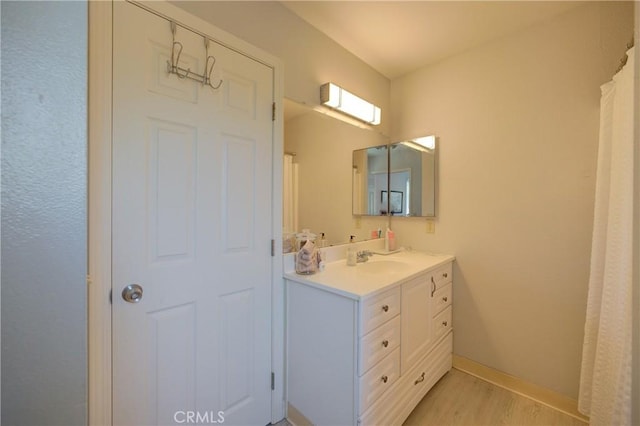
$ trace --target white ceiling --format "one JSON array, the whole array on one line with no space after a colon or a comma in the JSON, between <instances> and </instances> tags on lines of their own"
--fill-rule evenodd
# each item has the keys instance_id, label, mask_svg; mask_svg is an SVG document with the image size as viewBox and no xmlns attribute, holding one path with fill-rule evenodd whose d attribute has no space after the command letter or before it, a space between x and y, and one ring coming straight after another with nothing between
<instances>
[{"instance_id":1,"label":"white ceiling","mask_svg":"<svg viewBox=\"0 0 640 426\"><path fill-rule=\"evenodd\" d=\"M282 1L283 5L390 79L398 77L417 69L545 20L584 3L577 1L475 1Z\"/></svg>"}]
</instances>

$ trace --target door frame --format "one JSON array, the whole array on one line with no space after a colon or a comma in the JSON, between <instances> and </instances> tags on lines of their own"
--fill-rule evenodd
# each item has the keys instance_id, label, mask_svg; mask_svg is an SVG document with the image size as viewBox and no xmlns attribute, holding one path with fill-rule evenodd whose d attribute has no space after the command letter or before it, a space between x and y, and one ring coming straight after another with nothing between
<instances>
[{"instance_id":1,"label":"door frame","mask_svg":"<svg viewBox=\"0 0 640 426\"><path fill-rule=\"evenodd\" d=\"M89 74L88 125L89 145L88 227L88 425L112 425L112 361L111 296L112 236L111 232L112 132L112 46L113 1L89 1ZM284 362L284 290L281 243L282 239L283 97L283 65L280 59L165 1L129 1L149 11L177 22L188 28L197 28L197 32L206 33L208 37L273 69L273 79L275 114L273 126L272 181L273 190L272 209L272 237L275 243L274 254L272 258L272 277L271 359L274 376L274 389L271 394L271 422L275 423L285 417Z\"/></svg>"}]
</instances>

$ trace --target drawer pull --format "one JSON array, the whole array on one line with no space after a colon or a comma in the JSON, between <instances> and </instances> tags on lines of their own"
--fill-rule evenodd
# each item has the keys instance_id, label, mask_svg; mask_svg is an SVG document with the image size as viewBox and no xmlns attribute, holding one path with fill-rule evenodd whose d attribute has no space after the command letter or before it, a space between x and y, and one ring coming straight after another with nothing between
<instances>
[{"instance_id":1,"label":"drawer pull","mask_svg":"<svg viewBox=\"0 0 640 426\"><path fill-rule=\"evenodd\" d=\"M386 348L387 346L388 348L389 342L388 340L387 340L383 340L382 342L382 346Z\"/></svg>"},{"instance_id":2,"label":"drawer pull","mask_svg":"<svg viewBox=\"0 0 640 426\"><path fill-rule=\"evenodd\" d=\"M388 380L388 376L384 375L381 378L381 380L383 383L387 383Z\"/></svg>"},{"instance_id":3,"label":"drawer pull","mask_svg":"<svg viewBox=\"0 0 640 426\"><path fill-rule=\"evenodd\" d=\"M447 298L446 296L442 298L443 302L447 302L448 300L448 296Z\"/></svg>"},{"instance_id":4,"label":"drawer pull","mask_svg":"<svg viewBox=\"0 0 640 426\"><path fill-rule=\"evenodd\" d=\"M385 305L382 306L382 310L385 312L388 312L389 310L389 306L385 304Z\"/></svg>"},{"instance_id":5,"label":"drawer pull","mask_svg":"<svg viewBox=\"0 0 640 426\"><path fill-rule=\"evenodd\" d=\"M421 376L416 381L415 379L414 385L416 385L424 381L425 379L425 372L422 372Z\"/></svg>"},{"instance_id":6,"label":"drawer pull","mask_svg":"<svg viewBox=\"0 0 640 426\"><path fill-rule=\"evenodd\" d=\"M448 277L448 273L443 273L443 277L446 278Z\"/></svg>"},{"instance_id":7,"label":"drawer pull","mask_svg":"<svg viewBox=\"0 0 640 426\"><path fill-rule=\"evenodd\" d=\"M447 321L443 321L442 324L442 325L446 327L448 324L448 322Z\"/></svg>"}]
</instances>

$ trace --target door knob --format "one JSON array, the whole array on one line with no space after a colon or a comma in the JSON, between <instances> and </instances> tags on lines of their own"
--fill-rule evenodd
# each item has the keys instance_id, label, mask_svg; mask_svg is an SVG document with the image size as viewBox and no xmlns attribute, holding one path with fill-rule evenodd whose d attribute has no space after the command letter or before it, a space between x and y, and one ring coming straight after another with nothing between
<instances>
[{"instance_id":1,"label":"door knob","mask_svg":"<svg viewBox=\"0 0 640 426\"><path fill-rule=\"evenodd\" d=\"M143 290L141 286L137 284L132 284L125 287L122 292L122 298L126 301L130 303L138 303L141 299L143 294Z\"/></svg>"}]
</instances>

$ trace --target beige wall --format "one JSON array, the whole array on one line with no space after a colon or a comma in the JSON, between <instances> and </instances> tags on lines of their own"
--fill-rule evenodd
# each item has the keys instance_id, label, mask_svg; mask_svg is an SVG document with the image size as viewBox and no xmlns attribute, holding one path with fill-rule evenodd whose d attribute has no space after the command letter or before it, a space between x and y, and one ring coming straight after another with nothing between
<instances>
[{"instance_id":1,"label":"beige wall","mask_svg":"<svg viewBox=\"0 0 640 426\"><path fill-rule=\"evenodd\" d=\"M599 86L611 78L633 30L632 3L593 3L575 9L547 22L392 81L392 140L423 134L439 135L439 200L435 234L427 234L424 219L391 219L400 243L422 249L449 252L458 256L455 274L454 353L564 394L577 398L589 267L599 120Z\"/></svg>"},{"instance_id":2,"label":"beige wall","mask_svg":"<svg viewBox=\"0 0 640 426\"><path fill-rule=\"evenodd\" d=\"M381 107L382 111L382 121L379 127L380 132L388 134L389 121L389 97L390 83L388 79L287 9L278 2L266 1L173 1L175 5L180 7L254 45L278 57L284 62L285 72L285 97L312 106L319 104L319 89L321 84L331 81Z\"/></svg>"},{"instance_id":3,"label":"beige wall","mask_svg":"<svg viewBox=\"0 0 640 426\"><path fill-rule=\"evenodd\" d=\"M634 258L634 279L633 284L634 292L633 319L634 325L632 338L634 342L633 348L632 363L633 378L632 381L632 401L636 401L640 400L640 150L635 149L635 181L636 185L635 189L634 200L635 222L634 247L636 251ZM640 5L636 1L635 14L635 77L635 136L636 148L640 143L640 61L638 58L638 43L640 39ZM632 404L632 424L640 424L640 404Z\"/></svg>"}]
</instances>

